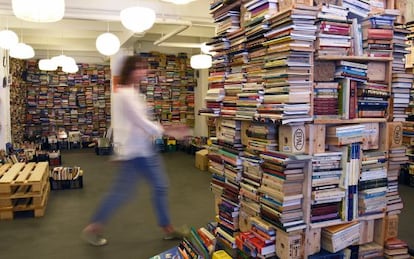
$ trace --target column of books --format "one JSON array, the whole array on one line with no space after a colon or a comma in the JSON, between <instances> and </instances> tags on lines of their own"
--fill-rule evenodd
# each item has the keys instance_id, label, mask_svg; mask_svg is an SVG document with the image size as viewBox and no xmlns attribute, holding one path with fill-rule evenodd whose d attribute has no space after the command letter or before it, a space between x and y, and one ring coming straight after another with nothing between
<instances>
[{"instance_id":1,"label":"column of books","mask_svg":"<svg viewBox=\"0 0 414 259\"><path fill-rule=\"evenodd\" d=\"M326 125L326 133L321 142L326 149L319 149L325 153L314 153L313 158L312 196L311 211L311 229L321 228L321 251L312 241L307 251L311 258L317 258L350 254L361 258L367 256L390 256L396 252L389 249L397 236L396 222L402 206L398 191L397 179L400 166L406 161L404 149L401 145L402 123L386 121L403 121L406 116L404 112L408 98L399 93L408 92L400 84L409 78L402 63L405 53L405 39L406 30L402 28L395 28L394 23L398 14L395 10L386 8L394 8L392 1L344 1L328 1L320 6L316 57L314 99L314 116L316 125ZM332 205L322 209L322 218L333 217L333 220L326 220L319 222L313 222L315 207L313 203L324 196L314 189L315 180L321 181L321 170L314 166L324 163L321 156L333 158L335 153L342 156L341 175L338 179L329 173L326 180L339 182L339 190L335 190L332 194L338 193L339 208ZM336 92L338 97L338 120L334 111L317 103L324 98L335 100ZM327 198L334 203L333 195ZM325 188L337 188L333 185ZM337 87L332 82L339 82ZM346 191L344 196L340 189Z\"/></svg>"},{"instance_id":2,"label":"column of books","mask_svg":"<svg viewBox=\"0 0 414 259\"><path fill-rule=\"evenodd\" d=\"M314 24L316 16L315 8L303 6L297 9L298 17L290 20L289 11L285 12L285 21L270 27L270 17L277 14L277 5L275 1L215 1L211 5L211 12L217 24L217 36L209 43L215 52L209 78L209 88L206 99L207 108L200 110L200 114L219 117L217 125L217 135L209 151L210 164L209 169L213 176L211 187L216 196L219 227L217 232L218 243L233 255L238 254L262 258L276 256L301 258L303 254L303 230L306 226L303 208L303 191L306 168L309 161L279 151L277 122L283 117L258 117L258 107L272 116L272 105L279 105L276 114L281 114L302 122L310 119L311 64L313 60L312 47L316 28ZM265 107L263 100L266 93L265 62L269 66L268 77L267 95L273 94L283 98L290 94L290 85L302 98L291 100L288 108L281 99L268 102L271 106ZM262 44L273 39L263 37L269 29L273 29L273 37L281 37L279 47L286 47L285 55L278 56L277 51L273 50L274 56L266 59L268 47ZM226 213L237 211L238 229L228 222L229 217ZM235 194L236 190L239 200L229 200L229 193ZM241 163L235 167L234 158ZM295 26L289 27L290 22L295 22ZM281 35L277 35L278 29L282 29ZM272 77L276 72L280 74ZM276 39L273 44L278 44Z\"/></svg>"},{"instance_id":3,"label":"column of books","mask_svg":"<svg viewBox=\"0 0 414 259\"><path fill-rule=\"evenodd\" d=\"M20 76L26 68L25 63L23 60L12 59L10 61L10 74L12 79L10 89L10 110L11 126L11 139L13 144L23 143L25 130L24 126L26 121L26 95L27 97L26 89L26 85L24 81Z\"/></svg>"}]
</instances>

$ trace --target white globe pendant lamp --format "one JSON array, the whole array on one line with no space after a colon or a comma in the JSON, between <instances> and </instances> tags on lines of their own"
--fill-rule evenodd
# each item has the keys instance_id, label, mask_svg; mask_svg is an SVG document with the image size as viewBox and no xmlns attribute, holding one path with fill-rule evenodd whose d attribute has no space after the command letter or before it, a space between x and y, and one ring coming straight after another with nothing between
<instances>
[{"instance_id":1,"label":"white globe pendant lamp","mask_svg":"<svg viewBox=\"0 0 414 259\"><path fill-rule=\"evenodd\" d=\"M50 59L40 59L38 65L39 69L45 71L55 71L57 69L57 65Z\"/></svg>"},{"instance_id":2,"label":"white globe pendant lamp","mask_svg":"<svg viewBox=\"0 0 414 259\"><path fill-rule=\"evenodd\" d=\"M211 67L212 65L212 58L210 55L202 54L199 54L191 56L190 63L191 67L194 69L207 69Z\"/></svg>"},{"instance_id":3,"label":"white globe pendant lamp","mask_svg":"<svg viewBox=\"0 0 414 259\"><path fill-rule=\"evenodd\" d=\"M96 47L99 52L104 55L109 56L110 56L118 52L120 47L120 42L117 36L112 33L108 32L107 32L98 36L96 40Z\"/></svg>"},{"instance_id":4,"label":"white globe pendant lamp","mask_svg":"<svg viewBox=\"0 0 414 259\"><path fill-rule=\"evenodd\" d=\"M12 47L17 44L19 40L17 34L10 30L7 29L0 31L0 46L1 48L9 50Z\"/></svg>"},{"instance_id":5,"label":"white globe pendant lamp","mask_svg":"<svg viewBox=\"0 0 414 259\"><path fill-rule=\"evenodd\" d=\"M136 6L135 7L131 7L124 9L120 12L121 22L125 28L137 33L146 31L152 27L155 22L156 18L155 11L149 8Z\"/></svg>"},{"instance_id":6,"label":"white globe pendant lamp","mask_svg":"<svg viewBox=\"0 0 414 259\"><path fill-rule=\"evenodd\" d=\"M33 48L31 46L21 42L22 43L18 43L12 47L11 46L10 52L10 56L14 58L21 59L29 59L33 57L34 57L35 53Z\"/></svg>"},{"instance_id":7,"label":"white globe pendant lamp","mask_svg":"<svg viewBox=\"0 0 414 259\"><path fill-rule=\"evenodd\" d=\"M43 23L51 22L55 22L60 20L63 18L65 10L65 0L12 0L12 6L13 12L17 18L27 21L34 22L45 22Z\"/></svg>"},{"instance_id":8,"label":"white globe pendant lamp","mask_svg":"<svg viewBox=\"0 0 414 259\"><path fill-rule=\"evenodd\" d=\"M75 64L77 63L72 63L74 64L66 64L62 67L62 71L68 73L75 73L79 71L79 67Z\"/></svg>"}]
</instances>

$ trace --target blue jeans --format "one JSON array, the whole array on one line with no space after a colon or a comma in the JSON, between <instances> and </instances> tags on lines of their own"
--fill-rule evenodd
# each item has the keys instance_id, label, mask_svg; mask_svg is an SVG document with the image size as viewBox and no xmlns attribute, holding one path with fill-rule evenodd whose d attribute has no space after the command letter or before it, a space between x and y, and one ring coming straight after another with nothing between
<instances>
[{"instance_id":1,"label":"blue jeans","mask_svg":"<svg viewBox=\"0 0 414 259\"><path fill-rule=\"evenodd\" d=\"M92 219L93 223L105 224L121 205L125 204L134 193L138 184L143 177L148 181L151 186L152 192L152 202L155 209L159 227L169 226L170 221L167 197L168 187L168 181L162 159L157 153L153 156L149 157L138 157L131 160L126 160L121 162L120 171L113 185L111 190L102 202Z\"/></svg>"}]
</instances>

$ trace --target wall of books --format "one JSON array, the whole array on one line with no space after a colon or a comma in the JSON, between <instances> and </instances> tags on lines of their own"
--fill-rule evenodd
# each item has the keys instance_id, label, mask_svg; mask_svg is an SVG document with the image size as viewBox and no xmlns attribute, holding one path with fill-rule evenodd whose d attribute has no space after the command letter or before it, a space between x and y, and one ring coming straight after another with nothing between
<instances>
[{"instance_id":1,"label":"wall of books","mask_svg":"<svg viewBox=\"0 0 414 259\"><path fill-rule=\"evenodd\" d=\"M79 64L79 71L75 74L68 74L61 71L56 71L48 72L39 70L37 64L37 60L30 60L25 63L24 84L25 97L22 107L26 112L24 124L25 128L23 132L29 137L56 135L59 130L72 131L81 131L82 135L86 141L91 141L93 137L98 137L103 136L110 124L110 67L106 65L101 65Z\"/></svg>"},{"instance_id":2,"label":"wall of books","mask_svg":"<svg viewBox=\"0 0 414 259\"><path fill-rule=\"evenodd\" d=\"M159 120L164 123L178 122L193 127L195 118L194 111L194 89L196 82L194 75L194 71L190 65L190 61L186 53L178 53L177 55L169 54L165 54L157 52L151 52L147 53L140 53L139 55L145 58L148 63L149 71L146 78L141 83L141 90L145 95L149 109L155 120Z\"/></svg>"},{"instance_id":3,"label":"wall of books","mask_svg":"<svg viewBox=\"0 0 414 259\"><path fill-rule=\"evenodd\" d=\"M27 95L25 87L25 83L22 77L23 73L25 70L25 61L12 58L10 60L10 73L11 77L10 96L10 108L11 128L11 139L13 143L22 143L24 138L26 117L26 97Z\"/></svg>"},{"instance_id":4,"label":"wall of books","mask_svg":"<svg viewBox=\"0 0 414 259\"><path fill-rule=\"evenodd\" d=\"M216 119L216 135L209 149L209 170L212 174L211 189L215 196L218 225L216 232L218 245L234 257L240 255L267 258L276 255L280 258L332 258L353 254L359 258L397 255L408 256L407 244L398 238L398 217L404 207L398 192L398 177L401 165L407 163L406 149L402 144L403 135L402 124L406 119L414 76L405 67L408 31L400 14L398 1L373 0L312 1L308 0L216 0L211 3L211 14L217 25L217 35L208 43L213 49L213 64L209 76L209 89L205 99L206 107L199 113Z\"/></svg>"}]
</instances>

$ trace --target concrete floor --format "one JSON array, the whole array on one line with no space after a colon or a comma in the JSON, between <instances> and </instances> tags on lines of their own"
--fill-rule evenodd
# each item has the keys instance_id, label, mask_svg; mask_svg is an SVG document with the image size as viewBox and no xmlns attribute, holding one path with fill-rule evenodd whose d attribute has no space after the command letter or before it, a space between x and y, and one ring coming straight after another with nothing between
<instances>
[{"instance_id":1,"label":"concrete floor","mask_svg":"<svg viewBox=\"0 0 414 259\"><path fill-rule=\"evenodd\" d=\"M81 229L85 226L101 199L108 189L116 170L117 165L109 160L109 156L96 156L92 149L83 149L79 151L67 151L62 154L63 164L69 166L80 166L84 171L84 189L78 189L54 191L51 192L44 217L36 218L26 217L8 221L0 221L0 258L17 259L37 258L42 259L62 258L81 259L148 258L176 245L177 241L162 241L162 232L157 226L153 209L149 200L149 190L144 182L137 192L135 199L120 210L110 222L106 229L109 245L99 248L93 247L86 244L79 238ZM202 226L214 219L214 199L209 189L210 175L206 172L200 171L194 167L194 156L181 152L163 153L170 179L170 207L172 220L175 225Z\"/></svg>"},{"instance_id":2,"label":"concrete floor","mask_svg":"<svg viewBox=\"0 0 414 259\"><path fill-rule=\"evenodd\" d=\"M0 221L0 258L17 259L38 258L47 259L52 258L67 259L110 259L117 258L128 259L133 258L142 259L151 257L176 245L178 241L162 241L162 233L156 223L149 199L149 191L144 183L137 193L136 198L118 212L110 222L106 230L109 243L106 247L97 248L87 245L80 240L79 234L107 190L115 173L117 165L109 161L109 156L96 156L92 149L84 149L73 151L65 151L62 156L63 164L67 166L80 166L84 171L84 189L53 191L52 190L44 217L38 218L25 217L9 221ZM171 215L175 225L202 226L214 219L214 199L209 189L210 173L200 171L194 167L194 156L181 152L163 153L164 159L167 167L171 185L170 196ZM400 238L407 241L414 248L414 225L410 221L414 211L414 188L406 186L400 186L400 190L405 206L400 218Z\"/></svg>"}]
</instances>

